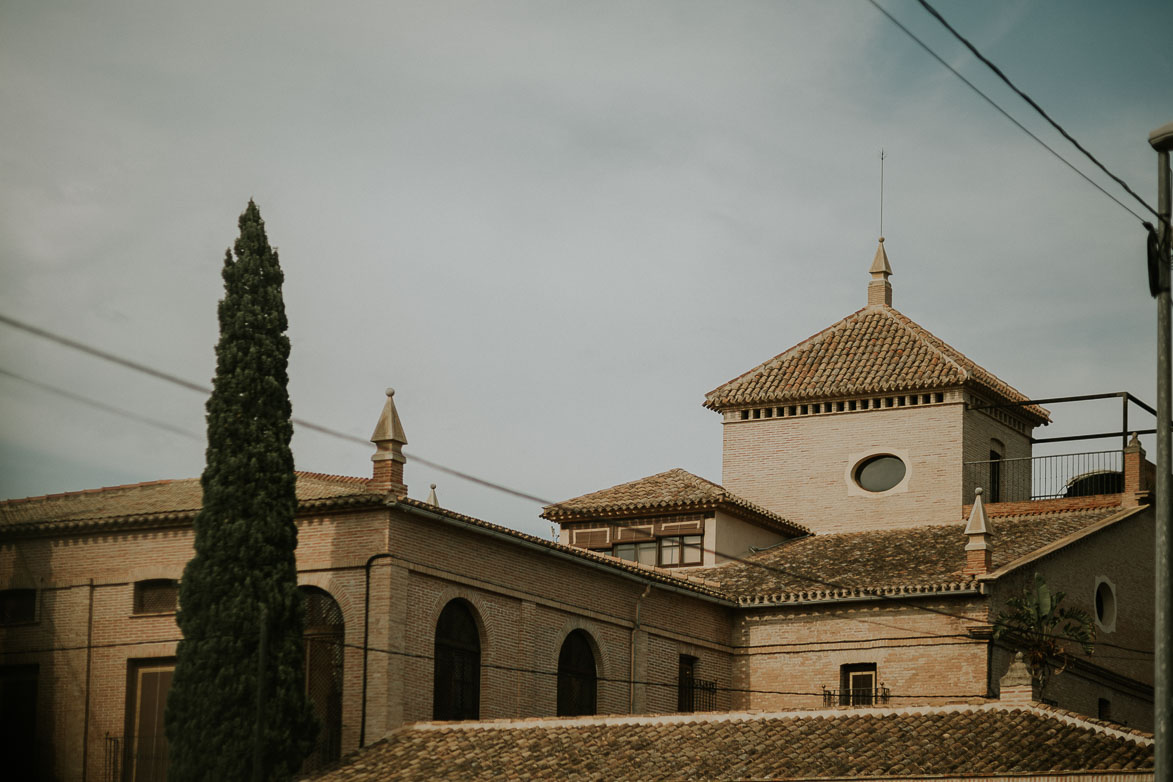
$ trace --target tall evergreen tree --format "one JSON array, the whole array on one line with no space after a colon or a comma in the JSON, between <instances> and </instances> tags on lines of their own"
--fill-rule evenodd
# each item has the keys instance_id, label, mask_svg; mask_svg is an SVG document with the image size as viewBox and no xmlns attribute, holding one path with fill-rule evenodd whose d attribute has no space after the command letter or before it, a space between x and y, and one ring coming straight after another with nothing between
<instances>
[{"instance_id":1,"label":"tall evergreen tree","mask_svg":"<svg viewBox=\"0 0 1173 782\"><path fill-rule=\"evenodd\" d=\"M240 235L223 263L225 294L219 305L220 334L213 391L208 401L206 466L202 476L203 506L195 521L195 556L186 566L181 583L178 620L183 636L166 708L170 782L251 780L257 720L258 662L262 606L267 614L268 635L261 754L265 781L290 778L310 751L317 726L303 689L303 610L296 577L295 475L291 448L291 407L287 391L289 341L281 288L284 277L256 206L251 200L239 220Z\"/></svg>"}]
</instances>

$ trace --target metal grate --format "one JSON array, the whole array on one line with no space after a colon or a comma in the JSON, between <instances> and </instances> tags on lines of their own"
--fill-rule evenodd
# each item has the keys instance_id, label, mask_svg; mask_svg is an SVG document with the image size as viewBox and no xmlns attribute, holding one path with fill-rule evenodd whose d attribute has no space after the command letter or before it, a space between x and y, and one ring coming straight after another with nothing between
<instances>
[{"instance_id":1,"label":"metal grate","mask_svg":"<svg viewBox=\"0 0 1173 782\"><path fill-rule=\"evenodd\" d=\"M682 677L679 682L678 705L681 712L707 711L716 711L716 682L692 677Z\"/></svg>"},{"instance_id":2,"label":"metal grate","mask_svg":"<svg viewBox=\"0 0 1173 782\"><path fill-rule=\"evenodd\" d=\"M178 604L178 582L171 579L155 579L136 582L134 588L134 614L175 612Z\"/></svg>"},{"instance_id":3,"label":"metal grate","mask_svg":"<svg viewBox=\"0 0 1173 782\"><path fill-rule=\"evenodd\" d=\"M105 737L105 746L102 782L165 782L167 769L167 739L163 734L118 736L107 733Z\"/></svg>"},{"instance_id":4,"label":"metal grate","mask_svg":"<svg viewBox=\"0 0 1173 782\"><path fill-rule=\"evenodd\" d=\"M887 705L890 699L890 689L884 686L873 688L829 689L823 686L823 707L845 706L856 707L863 707L877 705Z\"/></svg>"}]
</instances>

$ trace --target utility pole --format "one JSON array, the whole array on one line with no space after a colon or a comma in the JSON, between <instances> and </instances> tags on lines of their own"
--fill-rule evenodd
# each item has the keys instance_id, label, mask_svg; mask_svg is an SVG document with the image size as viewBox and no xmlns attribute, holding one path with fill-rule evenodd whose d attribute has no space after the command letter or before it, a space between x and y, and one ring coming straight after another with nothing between
<instances>
[{"instance_id":1,"label":"utility pole","mask_svg":"<svg viewBox=\"0 0 1173 782\"><path fill-rule=\"evenodd\" d=\"M1173 597L1170 578L1171 546L1173 539L1170 534L1171 488L1170 418L1172 413L1170 363L1171 342L1170 285L1170 248L1173 237L1170 221L1170 152L1173 148L1173 123L1169 123L1149 133L1149 143L1158 152L1158 224L1154 238L1151 227L1148 258L1150 291L1157 299L1158 344L1157 369L1157 469L1155 527L1155 733L1155 782L1171 782L1173 778L1173 749L1170 745L1170 719L1173 705L1171 653L1173 645Z\"/></svg>"}]
</instances>

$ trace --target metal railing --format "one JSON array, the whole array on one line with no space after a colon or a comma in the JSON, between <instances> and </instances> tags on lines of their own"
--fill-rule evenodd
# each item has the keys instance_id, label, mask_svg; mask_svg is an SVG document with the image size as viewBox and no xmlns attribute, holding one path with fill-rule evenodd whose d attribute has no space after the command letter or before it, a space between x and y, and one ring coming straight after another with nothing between
<instances>
[{"instance_id":1,"label":"metal railing","mask_svg":"<svg viewBox=\"0 0 1173 782\"><path fill-rule=\"evenodd\" d=\"M1023 501L1120 493L1123 489L1123 452L1118 450L1023 458L1013 458L964 462L963 467L963 503L973 502L974 488L982 488L985 502Z\"/></svg>"},{"instance_id":2,"label":"metal railing","mask_svg":"<svg viewBox=\"0 0 1173 782\"><path fill-rule=\"evenodd\" d=\"M890 689L883 686L873 688L829 689L823 686L823 707L845 706L856 707L863 707L877 705L887 705L890 699Z\"/></svg>"},{"instance_id":3,"label":"metal railing","mask_svg":"<svg viewBox=\"0 0 1173 782\"><path fill-rule=\"evenodd\" d=\"M103 782L165 782L167 766L167 749L165 735L117 736L106 733L105 740Z\"/></svg>"},{"instance_id":4,"label":"metal railing","mask_svg":"<svg viewBox=\"0 0 1173 782\"><path fill-rule=\"evenodd\" d=\"M679 680L678 706L680 712L707 711L716 711L716 682L689 677L684 677Z\"/></svg>"}]
</instances>

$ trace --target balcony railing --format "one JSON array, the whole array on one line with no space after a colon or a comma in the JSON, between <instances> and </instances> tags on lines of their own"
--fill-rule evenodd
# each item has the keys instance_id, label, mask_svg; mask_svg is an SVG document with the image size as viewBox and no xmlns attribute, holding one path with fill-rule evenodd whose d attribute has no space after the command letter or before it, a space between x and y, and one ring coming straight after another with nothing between
<instances>
[{"instance_id":1,"label":"balcony railing","mask_svg":"<svg viewBox=\"0 0 1173 782\"><path fill-rule=\"evenodd\" d=\"M106 733L105 745L103 782L162 782L166 779L167 761L166 739L164 735L117 736Z\"/></svg>"},{"instance_id":2,"label":"balcony railing","mask_svg":"<svg viewBox=\"0 0 1173 782\"><path fill-rule=\"evenodd\" d=\"M678 710L682 712L707 711L716 711L716 682L689 677L682 677L679 682L678 701Z\"/></svg>"},{"instance_id":3,"label":"balcony railing","mask_svg":"<svg viewBox=\"0 0 1173 782\"><path fill-rule=\"evenodd\" d=\"M983 488L985 502L1009 502L1120 493L1123 489L1123 453L1119 450L1112 450L1025 458L1014 458L965 462L963 466L963 503L972 502L974 488Z\"/></svg>"},{"instance_id":4,"label":"balcony railing","mask_svg":"<svg viewBox=\"0 0 1173 782\"><path fill-rule=\"evenodd\" d=\"M883 687L869 688L829 689L823 686L823 707L845 706L860 707L888 704L890 697L890 688Z\"/></svg>"}]
</instances>

